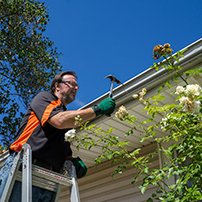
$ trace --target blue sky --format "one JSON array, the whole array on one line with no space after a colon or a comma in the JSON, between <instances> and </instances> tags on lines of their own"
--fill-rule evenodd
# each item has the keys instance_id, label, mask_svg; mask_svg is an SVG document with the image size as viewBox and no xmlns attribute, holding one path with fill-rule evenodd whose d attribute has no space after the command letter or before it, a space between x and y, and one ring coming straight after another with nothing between
<instances>
[{"instance_id":1,"label":"blue sky","mask_svg":"<svg viewBox=\"0 0 202 202\"><path fill-rule=\"evenodd\" d=\"M64 70L74 70L79 77L78 81L80 88L77 94L77 100L66 107L69 109L77 109L109 91L111 81L103 78L109 74L114 74L120 81L125 82L135 76L147 69L153 64L152 52L154 45L161 44L170 43L174 53L201 38L202 30L201 16L202 4L202 0L172 0L168 1L164 0L67 0L45 0L45 5L49 8L50 21L44 34L54 41L58 51L63 53L59 60L64 68Z\"/></svg>"}]
</instances>

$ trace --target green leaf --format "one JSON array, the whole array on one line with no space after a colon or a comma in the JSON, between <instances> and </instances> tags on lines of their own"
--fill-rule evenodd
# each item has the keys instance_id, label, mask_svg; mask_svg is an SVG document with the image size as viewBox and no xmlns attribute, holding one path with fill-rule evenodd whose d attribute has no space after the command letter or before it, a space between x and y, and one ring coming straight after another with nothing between
<instances>
[{"instance_id":1,"label":"green leaf","mask_svg":"<svg viewBox=\"0 0 202 202\"><path fill-rule=\"evenodd\" d=\"M171 88L171 84L169 82L165 82L166 85L170 88Z\"/></svg>"},{"instance_id":2,"label":"green leaf","mask_svg":"<svg viewBox=\"0 0 202 202\"><path fill-rule=\"evenodd\" d=\"M176 184L174 184L168 187L171 189L174 189L176 186Z\"/></svg>"},{"instance_id":3,"label":"green leaf","mask_svg":"<svg viewBox=\"0 0 202 202\"><path fill-rule=\"evenodd\" d=\"M135 154L139 154L139 151L142 149L139 148L130 153L131 156L134 156Z\"/></svg>"},{"instance_id":4,"label":"green leaf","mask_svg":"<svg viewBox=\"0 0 202 202\"><path fill-rule=\"evenodd\" d=\"M143 186L140 186L141 193L144 194L146 190L147 187Z\"/></svg>"},{"instance_id":5,"label":"green leaf","mask_svg":"<svg viewBox=\"0 0 202 202\"><path fill-rule=\"evenodd\" d=\"M111 153L106 157L110 160L114 155L114 153Z\"/></svg>"},{"instance_id":6,"label":"green leaf","mask_svg":"<svg viewBox=\"0 0 202 202\"><path fill-rule=\"evenodd\" d=\"M147 166L143 166L143 169L144 173L148 174L149 172L149 168Z\"/></svg>"}]
</instances>

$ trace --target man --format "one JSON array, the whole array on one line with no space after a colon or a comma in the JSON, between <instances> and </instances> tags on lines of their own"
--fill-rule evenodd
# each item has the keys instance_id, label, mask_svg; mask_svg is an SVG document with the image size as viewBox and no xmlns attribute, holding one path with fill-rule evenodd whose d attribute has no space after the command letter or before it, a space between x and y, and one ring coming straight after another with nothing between
<instances>
[{"instance_id":1,"label":"man","mask_svg":"<svg viewBox=\"0 0 202 202\"><path fill-rule=\"evenodd\" d=\"M72 156L72 152L70 148L70 143L64 141L64 134L71 128L75 128L75 117L80 116L84 122L93 118L96 116L113 112L115 108L115 102L113 98L108 98L104 100L98 105L85 109L68 111L66 108L67 104L68 104L75 100L78 88L76 72L70 71L65 71L56 75L51 84L51 92L42 92L37 95L30 104L20 126L17 136L17 140L10 146L10 151L11 155L7 160L2 169L0 175L0 197L1 197L7 178L19 145L26 143L31 144L33 163L51 170L58 172L61 168L66 159L74 160ZM50 201L53 193L48 191L37 188L34 188L33 201ZM21 187L18 182L14 187L10 201L21 197L19 192Z\"/></svg>"}]
</instances>

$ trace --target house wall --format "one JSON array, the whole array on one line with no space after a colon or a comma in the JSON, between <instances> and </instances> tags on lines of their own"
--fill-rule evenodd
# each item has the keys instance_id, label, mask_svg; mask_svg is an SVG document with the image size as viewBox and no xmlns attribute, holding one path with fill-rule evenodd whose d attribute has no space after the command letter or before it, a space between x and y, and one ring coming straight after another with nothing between
<instances>
[{"instance_id":1,"label":"house wall","mask_svg":"<svg viewBox=\"0 0 202 202\"><path fill-rule=\"evenodd\" d=\"M134 167L130 166L121 174L115 174L114 179L112 179L111 174L113 173L114 169L118 164L112 166L110 161L106 161L98 165L96 168L92 167L88 169L87 175L83 178L78 180L81 202L135 202L142 202L147 200L156 189L158 187L148 187L148 188L143 196L138 188L142 183L142 179L143 177L138 180L134 187L131 183L134 178L136 173L138 172ZM63 187L60 195L59 202L65 202L69 201L69 192L67 187ZM140 155L145 155L155 150L157 145L154 143L143 148L143 149ZM158 155L151 160L152 164L151 168L159 168L159 160Z\"/></svg>"}]
</instances>

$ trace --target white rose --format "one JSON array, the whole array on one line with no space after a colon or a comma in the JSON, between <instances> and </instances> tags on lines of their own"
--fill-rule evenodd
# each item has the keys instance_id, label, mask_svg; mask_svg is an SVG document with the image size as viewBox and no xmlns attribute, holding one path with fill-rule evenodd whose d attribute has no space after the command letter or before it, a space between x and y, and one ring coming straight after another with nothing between
<instances>
[{"instance_id":1,"label":"white rose","mask_svg":"<svg viewBox=\"0 0 202 202\"><path fill-rule=\"evenodd\" d=\"M184 92L184 88L182 86L178 86L176 89L175 95L176 94L182 94L180 93Z\"/></svg>"},{"instance_id":2,"label":"white rose","mask_svg":"<svg viewBox=\"0 0 202 202\"><path fill-rule=\"evenodd\" d=\"M121 119L128 115L128 112L124 106L122 104L121 108L120 106L118 112L116 112L115 116L119 119Z\"/></svg>"},{"instance_id":3,"label":"white rose","mask_svg":"<svg viewBox=\"0 0 202 202\"><path fill-rule=\"evenodd\" d=\"M202 91L201 87L199 85L195 84L190 84L192 85L187 85L185 92L187 95L200 95L200 94Z\"/></svg>"},{"instance_id":4,"label":"white rose","mask_svg":"<svg viewBox=\"0 0 202 202\"><path fill-rule=\"evenodd\" d=\"M75 141L77 137L76 136L76 130L74 129L72 129L66 132L64 137L65 141L70 142L70 143Z\"/></svg>"},{"instance_id":5,"label":"white rose","mask_svg":"<svg viewBox=\"0 0 202 202\"><path fill-rule=\"evenodd\" d=\"M121 106L119 109L119 113L123 115L121 116L125 116L128 115L128 112L124 106Z\"/></svg>"},{"instance_id":6,"label":"white rose","mask_svg":"<svg viewBox=\"0 0 202 202\"><path fill-rule=\"evenodd\" d=\"M118 112L116 112L115 115L118 119L122 119L123 118L121 114Z\"/></svg>"},{"instance_id":7,"label":"white rose","mask_svg":"<svg viewBox=\"0 0 202 202\"><path fill-rule=\"evenodd\" d=\"M181 104L185 105L185 103L189 101L189 98L187 97L181 97L179 100Z\"/></svg>"},{"instance_id":8,"label":"white rose","mask_svg":"<svg viewBox=\"0 0 202 202\"><path fill-rule=\"evenodd\" d=\"M181 102L184 106L185 111L189 112L190 113L194 112L198 113L200 109L201 105L200 107L201 104L200 101L196 101L188 97L182 97L178 100L180 100L180 104Z\"/></svg>"}]
</instances>

